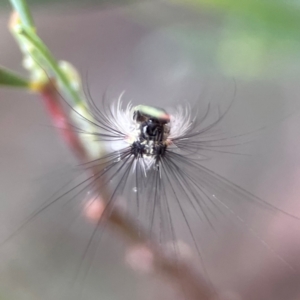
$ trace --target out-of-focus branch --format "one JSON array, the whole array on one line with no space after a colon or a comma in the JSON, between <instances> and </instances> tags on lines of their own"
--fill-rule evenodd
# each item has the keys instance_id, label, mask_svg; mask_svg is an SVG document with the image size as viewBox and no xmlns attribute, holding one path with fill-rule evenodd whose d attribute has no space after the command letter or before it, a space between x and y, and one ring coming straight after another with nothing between
<instances>
[{"instance_id":1,"label":"out-of-focus branch","mask_svg":"<svg viewBox=\"0 0 300 300\"><path fill-rule=\"evenodd\" d=\"M179 256L168 256L154 241L150 241L144 233L136 229L138 228L136 224L122 214L119 210L115 209L108 219L110 224L118 230L118 232L130 242L130 246L146 247L152 255L152 264L153 271L167 279L182 295L182 299L193 300L208 300L217 299L217 295L211 288L206 281L196 270L191 264L189 264Z\"/></svg>"},{"instance_id":2,"label":"out-of-focus branch","mask_svg":"<svg viewBox=\"0 0 300 300\"><path fill-rule=\"evenodd\" d=\"M76 133L73 129L69 119L60 100L60 97L53 83L50 80L49 83L44 85L40 92L47 111L53 123L58 130L63 140L70 148L77 158L84 162L87 158L85 149L83 146Z\"/></svg>"}]
</instances>

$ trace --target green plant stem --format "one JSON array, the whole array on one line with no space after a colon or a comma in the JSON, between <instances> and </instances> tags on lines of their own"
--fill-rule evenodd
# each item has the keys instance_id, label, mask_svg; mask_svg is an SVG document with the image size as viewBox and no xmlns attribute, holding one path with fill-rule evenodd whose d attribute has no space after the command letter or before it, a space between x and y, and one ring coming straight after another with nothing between
<instances>
[{"instance_id":1,"label":"green plant stem","mask_svg":"<svg viewBox=\"0 0 300 300\"><path fill-rule=\"evenodd\" d=\"M48 76L53 74L55 78L60 85L61 93L72 103L68 103L72 106L78 106L86 109L86 105L83 99L81 98L79 93L73 89L69 80L64 72L59 67L58 63L49 50L39 37L36 34L34 28L34 24L30 13L29 8L25 0L10 0L11 4L18 14L21 20L20 27L13 27L12 29L21 48L25 45L29 46L34 48L29 50L24 54L31 56L37 65L46 72Z\"/></svg>"},{"instance_id":2,"label":"green plant stem","mask_svg":"<svg viewBox=\"0 0 300 300\"><path fill-rule=\"evenodd\" d=\"M79 95L77 91L76 91L72 88L68 79L61 69L59 67L55 59L51 54L49 50L41 40L39 37L26 30L24 30L21 34L36 48L41 56L41 57L49 69L52 71L63 88L62 87L63 92L68 98L72 100L72 104L74 105L85 106L84 103Z\"/></svg>"}]
</instances>

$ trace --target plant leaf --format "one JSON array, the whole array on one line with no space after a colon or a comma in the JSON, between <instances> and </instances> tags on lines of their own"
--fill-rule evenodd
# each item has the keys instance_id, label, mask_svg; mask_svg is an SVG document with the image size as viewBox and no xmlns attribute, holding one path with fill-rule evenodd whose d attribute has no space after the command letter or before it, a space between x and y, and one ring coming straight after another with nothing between
<instances>
[{"instance_id":1,"label":"plant leaf","mask_svg":"<svg viewBox=\"0 0 300 300\"><path fill-rule=\"evenodd\" d=\"M24 78L17 74L5 68L0 66L0 85L15 87L25 88L29 88L30 86L30 82L25 78Z\"/></svg>"}]
</instances>

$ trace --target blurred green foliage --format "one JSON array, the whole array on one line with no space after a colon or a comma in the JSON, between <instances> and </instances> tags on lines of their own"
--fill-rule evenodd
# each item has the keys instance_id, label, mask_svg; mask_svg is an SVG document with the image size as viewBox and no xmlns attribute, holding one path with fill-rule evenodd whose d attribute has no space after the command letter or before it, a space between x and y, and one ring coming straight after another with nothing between
<instances>
[{"instance_id":1,"label":"blurred green foliage","mask_svg":"<svg viewBox=\"0 0 300 300\"><path fill-rule=\"evenodd\" d=\"M229 14L231 18L234 18L242 20L244 24L260 30L262 29L270 34L280 35L284 35L288 34L292 38L296 36L299 37L300 31L300 1L270 0L263 0L259 1L255 0L194 0L178 1L174 0L174 1L200 8L214 9Z\"/></svg>"},{"instance_id":2,"label":"blurred green foliage","mask_svg":"<svg viewBox=\"0 0 300 300\"><path fill-rule=\"evenodd\" d=\"M150 27L160 24L164 27L176 9L182 11L190 11L198 15L200 27L192 28L188 25L171 22L173 28L167 30L178 42L195 63L195 68L206 73L217 70L225 75L240 77L247 79L275 76L294 76L300 69L300 58L299 54L300 48L300 0L219 0L170 0L168 1L158 1L152 4L157 6L159 12L159 7L167 6L166 10L157 14L147 10L150 7L146 5L146 11L137 16L140 22L144 22L144 15L147 15L145 19L152 20ZM87 0L83 1L75 0L28 0L29 6L63 4L66 12L71 5L77 8L87 8L93 6L101 7L109 5L122 5L146 2L142 0ZM210 18L218 23L219 29L213 32L200 24L203 16ZM0 0L1 4L5 0Z\"/></svg>"},{"instance_id":3,"label":"blurred green foliage","mask_svg":"<svg viewBox=\"0 0 300 300\"><path fill-rule=\"evenodd\" d=\"M188 9L212 15L220 19L222 28L217 41L212 42L207 35L196 32L194 34L189 33L189 38L183 36L186 34L182 32L181 35L184 47L193 51L195 59L198 50L203 52L203 43L211 52L210 59L223 71L225 75L234 76L239 76L245 78L252 78L270 76L275 76L282 73L288 73L287 69L295 63L300 65L299 55L300 47L300 1L268 0L263 0L259 1L253 0L189 0L185 1L175 0L170 1ZM203 68L203 63L198 66Z\"/></svg>"}]
</instances>

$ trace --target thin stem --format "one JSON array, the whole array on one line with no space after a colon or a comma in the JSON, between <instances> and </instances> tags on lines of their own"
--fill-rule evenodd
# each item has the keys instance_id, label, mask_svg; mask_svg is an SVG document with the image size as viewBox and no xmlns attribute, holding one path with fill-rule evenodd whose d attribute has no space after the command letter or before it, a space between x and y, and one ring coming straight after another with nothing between
<instances>
[{"instance_id":1,"label":"thin stem","mask_svg":"<svg viewBox=\"0 0 300 300\"><path fill-rule=\"evenodd\" d=\"M59 67L55 59L49 50L41 40L38 36L29 31L25 29L19 33L31 44L36 48L43 61L47 66L54 74L57 79L61 85L61 89L68 99L71 99L73 103L70 105L76 105L81 107L85 107L84 103L78 93L78 92L73 89L67 77L64 73Z\"/></svg>"}]
</instances>

